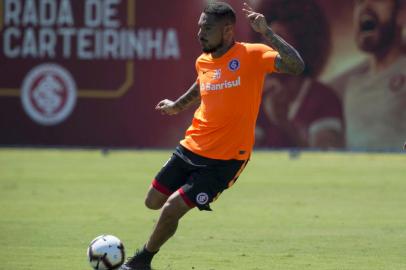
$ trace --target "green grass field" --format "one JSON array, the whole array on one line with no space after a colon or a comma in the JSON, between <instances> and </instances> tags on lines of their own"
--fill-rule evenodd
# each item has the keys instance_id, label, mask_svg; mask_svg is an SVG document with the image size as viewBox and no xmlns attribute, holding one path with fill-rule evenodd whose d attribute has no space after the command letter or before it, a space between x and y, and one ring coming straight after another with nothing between
<instances>
[{"instance_id":1,"label":"green grass field","mask_svg":"<svg viewBox=\"0 0 406 270\"><path fill-rule=\"evenodd\" d=\"M303 153L297 159L290 159L288 153L257 152L234 187L224 193L217 202L212 205L214 212L200 212L194 209L182 220L177 233L160 251L153 263L157 270L364 270L406 270L406 155L392 154ZM144 243L150 232L158 213L143 207L144 195L153 177L170 155L170 151L113 151L104 156L98 151L54 150L19 150L1 149L0 157L0 269L81 270L90 269L86 256L87 244L96 236L102 234L113 234L122 239L129 255Z\"/></svg>"}]
</instances>

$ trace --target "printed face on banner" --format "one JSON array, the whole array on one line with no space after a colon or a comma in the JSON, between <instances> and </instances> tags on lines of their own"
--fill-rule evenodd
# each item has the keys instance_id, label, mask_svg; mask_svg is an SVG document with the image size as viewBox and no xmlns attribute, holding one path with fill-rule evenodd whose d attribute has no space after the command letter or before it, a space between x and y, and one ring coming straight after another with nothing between
<instances>
[{"instance_id":1,"label":"printed face on banner","mask_svg":"<svg viewBox=\"0 0 406 270\"><path fill-rule=\"evenodd\" d=\"M396 36L398 30L397 25L397 19L396 0L356 0L354 8L354 21L356 32L356 40L359 48L364 51L374 53L376 53L384 50L392 44Z\"/></svg>"}]
</instances>

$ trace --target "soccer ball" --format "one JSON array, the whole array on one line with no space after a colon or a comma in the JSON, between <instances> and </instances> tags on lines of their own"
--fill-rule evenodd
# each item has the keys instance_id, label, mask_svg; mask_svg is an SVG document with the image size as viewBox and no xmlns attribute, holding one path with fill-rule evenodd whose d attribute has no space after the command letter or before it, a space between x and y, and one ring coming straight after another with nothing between
<instances>
[{"instance_id":1,"label":"soccer ball","mask_svg":"<svg viewBox=\"0 0 406 270\"><path fill-rule=\"evenodd\" d=\"M87 250L87 254L89 262L93 269L98 270L113 270L119 268L123 264L125 257L125 253L124 246L120 239L114 236L110 235L101 235L92 240Z\"/></svg>"}]
</instances>

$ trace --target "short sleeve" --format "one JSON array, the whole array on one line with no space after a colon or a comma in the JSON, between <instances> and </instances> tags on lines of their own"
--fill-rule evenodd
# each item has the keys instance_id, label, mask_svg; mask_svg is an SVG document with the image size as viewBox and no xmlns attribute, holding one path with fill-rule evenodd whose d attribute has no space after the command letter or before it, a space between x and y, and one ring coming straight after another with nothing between
<instances>
[{"instance_id":1,"label":"short sleeve","mask_svg":"<svg viewBox=\"0 0 406 270\"><path fill-rule=\"evenodd\" d=\"M309 124L309 133L312 134L324 129L335 130L341 132L343 128L342 104L340 100L336 95L333 90L326 86L317 82L313 82L311 90L308 98L306 103L307 107L312 108L313 111L308 120Z\"/></svg>"},{"instance_id":2,"label":"short sleeve","mask_svg":"<svg viewBox=\"0 0 406 270\"><path fill-rule=\"evenodd\" d=\"M255 56L255 61L256 61L255 65L259 66L261 70L265 73L272 73L276 71L275 66L275 61L278 54L279 53L267 45L260 43L256 43L252 44L249 44L249 49Z\"/></svg>"},{"instance_id":3,"label":"short sleeve","mask_svg":"<svg viewBox=\"0 0 406 270\"><path fill-rule=\"evenodd\" d=\"M262 57L261 62L262 62L263 70L267 73L271 73L276 71L275 66L275 61L278 54L279 53L270 48L269 49L271 50L268 50L262 53Z\"/></svg>"}]
</instances>

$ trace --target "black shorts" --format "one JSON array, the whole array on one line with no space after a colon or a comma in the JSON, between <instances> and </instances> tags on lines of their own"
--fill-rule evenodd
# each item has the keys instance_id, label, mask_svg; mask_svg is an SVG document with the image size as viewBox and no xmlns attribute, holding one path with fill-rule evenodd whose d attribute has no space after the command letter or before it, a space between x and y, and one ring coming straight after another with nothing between
<instances>
[{"instance_id":1,"label":"black shorts","mask_svg":"<svg viewBox=\"0 0 406 270\"><path fill-rule=\"evenodd\" d=\"M172 156L156 176L152 183L153 187L162 193L169 196L173 193L178 190L185 202L191 207L197 206L200 210L211 210L209 204L217 199L222 192L233 185L249 160L218 160L203 157L192 152L180 145L176 149Z\"/></svg>"}]
</instances>

